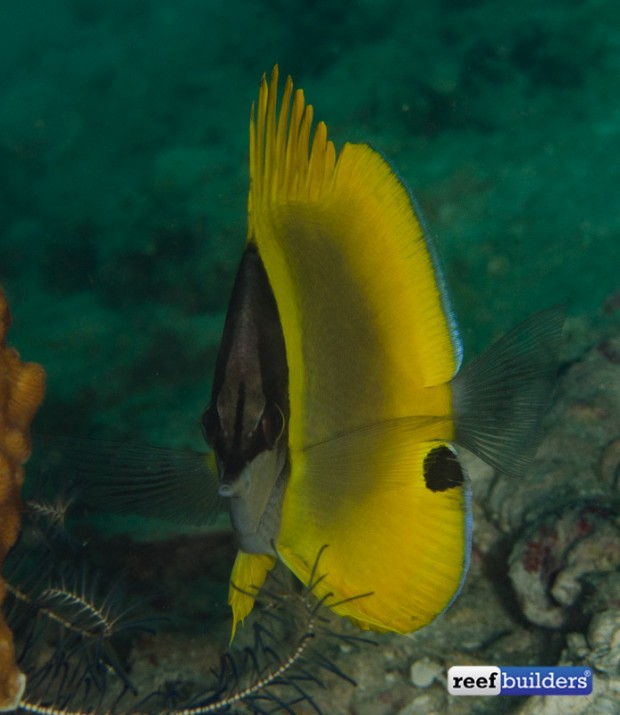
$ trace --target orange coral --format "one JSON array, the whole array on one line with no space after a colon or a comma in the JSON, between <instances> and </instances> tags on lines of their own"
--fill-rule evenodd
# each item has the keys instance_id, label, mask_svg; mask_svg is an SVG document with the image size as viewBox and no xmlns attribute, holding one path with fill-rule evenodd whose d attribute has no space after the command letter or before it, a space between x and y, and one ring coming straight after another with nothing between
<instances>
[{"instance_id":1,"label":"orange coral","mask_svg":"<svg viewBox=\"0 0 620 715\"><path fill-rule=\"evenodd\" d=\"M0 288L0 569L8 552L16 541L20 525L21 505L20 494L24 476L22 465L30 455L29 425L43 397L45 386L45 373L39 364L22 362L15 350L6 346L5 339L11 321L10 314L4 294ZM25 684L25 677L16 667L12 634L0 613L0 710L11 710L16 708L21 698ZM5 585L0 577L0 605L5 596Z\"/></svg>"}]
</instances>

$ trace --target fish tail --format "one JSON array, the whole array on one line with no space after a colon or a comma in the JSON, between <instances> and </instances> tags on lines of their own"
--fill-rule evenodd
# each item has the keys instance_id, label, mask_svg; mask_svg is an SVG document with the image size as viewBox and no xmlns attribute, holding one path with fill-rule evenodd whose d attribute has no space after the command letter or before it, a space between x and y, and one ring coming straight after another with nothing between
<instances>
[{"instance_id":1,"label":"fish tail","mask_svg":"<svg viewBox=\"0 0 620 715\"><path fill-rule=\"evenodd\" d=\"M556 382L562 331L565 315L564 308L556 306L532 315L501 338L477 358L464 367L452 381L455 422L455 442L466 448L503 473L513 476L521 475L532 459L541 439L541 422L552 396Z\"/></svg>"}]
</instances>

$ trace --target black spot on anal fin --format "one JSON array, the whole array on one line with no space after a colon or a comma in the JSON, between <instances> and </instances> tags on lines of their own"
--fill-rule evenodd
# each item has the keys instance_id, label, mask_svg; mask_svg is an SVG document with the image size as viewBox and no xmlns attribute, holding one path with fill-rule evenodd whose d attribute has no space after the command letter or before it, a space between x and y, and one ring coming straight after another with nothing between
<instances>
[{"instance_id":1,"label":"black spot on anal fin","mask_svg":"<svg viewBox=\"0 0 620 715\"><path fill-rule=\"evenodd\" d=\"M430 451L425 458L423 468L426 487L433 492L442 491L455 487L461 486L464 481L464 474L460 464L455 454L449 447L442 445Z\"/></svg>"}]
</instances>

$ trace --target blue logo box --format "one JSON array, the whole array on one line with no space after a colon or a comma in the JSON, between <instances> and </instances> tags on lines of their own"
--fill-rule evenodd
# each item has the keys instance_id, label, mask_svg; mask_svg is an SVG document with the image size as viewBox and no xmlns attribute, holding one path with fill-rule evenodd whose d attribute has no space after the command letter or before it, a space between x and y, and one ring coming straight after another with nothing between
<instances>
[{"instance_id":1,"label":"blue logo box","mask_svg":"<svg viewBox=\"0 0 620 715\"><path fill-rule=\"evenodd\" d=\"M467 666L452 666L447 672L447 687L449 694L457 696L495 696L499 695L510 696L553 695L591 695L593 688L593 678L592 669L587 666L522 666L471 665Z\"/></svg>"},{"instance_id":2,"label":"blue logo box","mask_svg":"<svg viewBox=\"0 0 620 715\"><path fill-rule=\"evenodd\" d=\"M553 667L531 666L522 667L500 666L500 695L588 695L592 693L593 685L592 669L588 667L559 666Z\"/></svg>"}]
</instances>

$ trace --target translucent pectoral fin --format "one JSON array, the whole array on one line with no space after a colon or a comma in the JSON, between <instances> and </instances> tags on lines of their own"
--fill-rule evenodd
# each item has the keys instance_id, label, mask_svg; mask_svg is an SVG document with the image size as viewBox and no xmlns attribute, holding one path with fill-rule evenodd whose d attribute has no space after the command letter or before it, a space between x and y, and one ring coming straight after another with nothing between
<instances>
[{"instance_id":1,"label":"translucent pectoral fin","mask_svg":"<svg viewBox=\"0 0 620 715\"><path fill-rule=\"evenodd\" d=\"M156 518L185 525L199 526L209 524L224 505L218 494L218 483L213 456L209 453L159 448L146 445L97 440L53 437L37 440L49 461L54 463L54 469L62 472L63 478L75 482L79 500L99 510Z\"/></svg>"},{"instance_id":2,"label":"translucent pectoral fin","mask_svg":"<svg viewBox=\"0 0 620 715\"><path fill-rule=\"evenodd\" d=\"M228 602L232 609L233 615L233 622L231 636L231 641L233 640L236 632L237 625L243 622L253 609L256 597L265 580L268 573L275 565L276 560L273 556L261 554L251 554L239 551L234 564L231 577Z\"/></svg>"}]
</instances>

